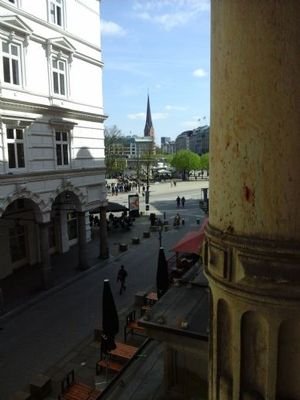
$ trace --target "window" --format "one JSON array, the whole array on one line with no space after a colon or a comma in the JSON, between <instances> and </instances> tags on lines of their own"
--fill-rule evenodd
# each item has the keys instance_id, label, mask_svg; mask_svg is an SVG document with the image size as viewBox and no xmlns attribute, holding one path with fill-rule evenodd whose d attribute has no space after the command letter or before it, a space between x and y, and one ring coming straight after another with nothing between
<instances>
[{"instance_id":1,"label":"window","mask_svg":"<svg viewBox=\"0 0 300 400\"><path fill-rule=\"evenodd\" d=\"M16 85L20 85L20 64L21 66L20 57L20 46L13 43L2 42L2 60L3 76L4 82Z\"/></svg>"},{"instance_id":2,"label":"window","mask_svg":"<svg viewBox=\"0 0 300 400\"><path fill-rule=\"evenodd\" d=\"M15 168L25 168L24 145L24 130L22 129L7 128L7 138L8 160L8 167L12 169Z\"/></svg>"},{"instance_id":3,"label":"window","mask_svg":"<svg viewBox=\"0 0 300 400\"><path fill-rule=\"evenodd\" d=\"M62 27L63 25L63 0L50 0L49 8L50 12L50 22L57 25Z\"/></svg>"},{"instance_id":4,"label":"window","mask_svg":"<svg viewBox=\"0 0 300 400\"><path fill-rule=\"evenodd\" d=\"M53 83L53 90L55 94L57 94L65 96L66 94L66 62L63 60L59 60L53 57L52 61L52 65Z\"/></svg>"},{"instance_id":5,"label":"window","mask_svg":"<svg viewBox=\"0 0 300 400\"><path fill-rule=\"evenodd\" d=\"M64 166L69 165L69 137L68 132L56 131L56 153L57 165L60 166Z\"/></svg>"}]
</instances>

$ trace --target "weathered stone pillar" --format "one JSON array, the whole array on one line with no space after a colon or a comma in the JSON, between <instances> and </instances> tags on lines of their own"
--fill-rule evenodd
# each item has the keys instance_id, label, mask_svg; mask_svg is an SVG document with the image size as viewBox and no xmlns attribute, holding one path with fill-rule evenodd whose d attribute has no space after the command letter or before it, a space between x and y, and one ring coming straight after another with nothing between
<instances>
[{"instance_id":1,"label":"weathered stone pillar","mask_svg":"<svg viewBox=\"0 0 300 400\"><path fill-rule=\"evenodd\" d=\"M300 1L286 1L212 0L212 88L210 154L210 206L209 225L207 229L208 251L208 263L206 270L212 292L210 362L210 400L300 399L300 382L298 374L300 363L300 225L300 165L299 161L300 147L300 86L299 81L300 59Z\"/></svg>"},{"instance_id":2,"label":"weathered stone pillar","mask_svg":"<svg viewBox=\"0 0 300 400\"><path fill-rule=\"evenodd\" d=\"M87 250L86 229L86 213L84 212L78 212L78 231L79 235L78 240L78 244L79 268L83 270L88 269L89 267L87 257Z\"/></svg>"},{"instance_id":3,"label":"weathered stone pillar","mask_svg":"<svg viewBox=\"0 0 300 400\"><path fill-rule=\"evenodd\" d=\"M42 284L44 289L48 289L53 286L53 281L52 270L49 251L49 234L48 230L49 228L49 224L48 222L46 223L39 223L40 243L40 259L42 278Z\"/></svg>"},{"instance_id":4,"label":"weathered stone pillar","mask_svg":"<svg viewBox=\"0 0 300 400\"><path fill-rule=\"evenodd\" d=\"M99 257L103 259L107 259L109 256L109 250L107 234L107 230L106 211L106 207L101 206L100 209L100 255Z\"/></svg>"}]
</instances>

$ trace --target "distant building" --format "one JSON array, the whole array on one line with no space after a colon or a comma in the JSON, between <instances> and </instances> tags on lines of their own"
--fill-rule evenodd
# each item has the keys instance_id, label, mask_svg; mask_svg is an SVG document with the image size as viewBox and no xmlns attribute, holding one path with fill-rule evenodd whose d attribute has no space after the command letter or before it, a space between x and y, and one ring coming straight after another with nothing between
<instances>
[{"instance_id":1,"label":"distant building","mask_svg":"<svg viewBox=\"0 0 300 400\"><path fill-rule=\"evenodd\" d=\"M161 151L164 153L168 154L172 154L176 152L176 149L175 142L173 139L172 141L170 137L161 137Z\"/></svg>"},{"instance_id":2,"label":"distant building","mask_svg":"<svg viewBox=\"0 0 300 400\"><path fill-rule=\"evenodd\" d=\"M206 126L199 127L193 130L185 131L178 135L175 141L176 151L183 150L189 150L198 154L201 155L209 152L209 126L205 125Z\"/></svg>"}]
</instances>

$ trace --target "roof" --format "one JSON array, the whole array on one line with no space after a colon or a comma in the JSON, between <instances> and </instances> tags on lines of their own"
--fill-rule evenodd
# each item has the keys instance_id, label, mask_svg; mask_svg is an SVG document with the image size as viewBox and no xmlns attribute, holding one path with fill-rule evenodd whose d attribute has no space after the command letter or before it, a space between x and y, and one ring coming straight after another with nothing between
<instances>
[{"instance_id":1,"label":"roof","mask_svg":"<svg viewBox=\"0 0 300 400\"><path fill-rule=\"evenodd\" d=\"M155 305L151 310L151 313L141 319L139 323L146 328L151 330L151 337L159 339L159 332L165 332L169 335L182 337L183 336L201 340L207 342L209 334L209 293L207 280L204 276L201 268L197 267L199 272L196 278L192 281L185 282L182 280L179 286L173 286L167 292ZM171 342L171 336L169 338ZM157 334L154 333L156 330Z\"/></svg>"},{"instance_id":2,"label":"roof","mask_svg":"<svg viewBox=\"0 0 300 400\"><path fill-rule=\"evenodd\" d=\"M172 250L179 253L189 253L198 254L200 253L200 249L205 238L205 235L204 230L208 222L208 218L205 218L201 225L199 230L195 231L191 231L189 232L179 241L172 248Z\"/></svg>"}]
</instances>

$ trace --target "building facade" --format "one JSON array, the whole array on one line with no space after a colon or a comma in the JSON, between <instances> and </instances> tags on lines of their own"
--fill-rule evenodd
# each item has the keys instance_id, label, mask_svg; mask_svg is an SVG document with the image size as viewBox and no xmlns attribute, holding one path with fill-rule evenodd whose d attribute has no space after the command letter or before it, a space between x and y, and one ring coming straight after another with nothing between
<instances>
[{"instance_id":1,"label":"building facade","mask_svg":"<svg viewBox=\"0 0 300 400\"><path fill-rule=\"evenodd\" d=\"M189 150L197 154L201 155L209 152L209 126L205 125L206 126L199 127L193 130L185 131L178 135L175 142L176 151L185 150Z\"/></svg>"},{"instance_id":2,"label":"building facade","mask_svg":"<svg viewBox=\"0 0 300 400\"><path fill-rule=\"evenodd\" d=\"M176 147L175 142L173 139L172 141L170 137L161 137L161 151L166 154L172 154L176 152Z\"/></svg>"},{"instance_id":3,"label":"building facade","mask_svg":"<svg viewBox=\"0 0 300 400\"><path fill-rule=\"evenodd\" d=\"M95 0L49 0L34 2L30 0L2 0L0 4L0 27L1 51L0 74L0 107L1 111L0 124L0 253L1 257L0 280L21 266L41 263L45 285L50 282L51 268L49 255L54 252L66 253L72 245L79 243L79 264L85 268L85 244L91 238L87 210L106 204L104 153L104 118L102 92L102 64L101 57L99 1Z\"/></svg>"}]
</instances>

